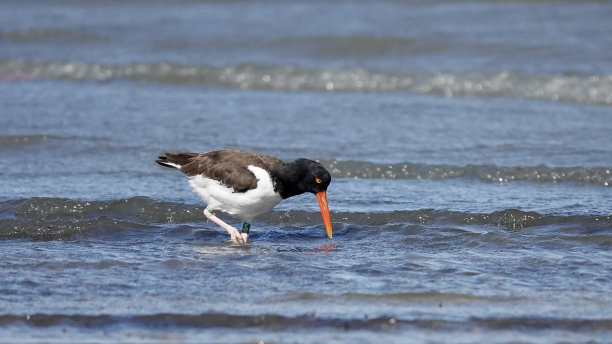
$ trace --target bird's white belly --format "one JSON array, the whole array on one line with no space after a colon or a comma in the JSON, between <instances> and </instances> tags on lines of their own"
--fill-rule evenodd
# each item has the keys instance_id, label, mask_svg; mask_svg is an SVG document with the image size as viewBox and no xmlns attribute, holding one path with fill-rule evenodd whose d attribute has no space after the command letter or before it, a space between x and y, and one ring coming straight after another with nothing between
<instances>
[{"instance_id":1,"label":"bird's white belly","mask_svg":"<svg viewBox=\"0 0 612 344\"><path fill-rule=\"evenodd\" d=\"M189 183L193 189L207 204L213 210L220 210L233 215L246 222L250 222L255 217L270 210L283 199L274 190L273 183L270 176L264 169L250 165L248 169L253 172L258 180L257 187L243 193L237 192L216 180L204 177L199 175L188 177Z\"/></svg>"}]
</instances>

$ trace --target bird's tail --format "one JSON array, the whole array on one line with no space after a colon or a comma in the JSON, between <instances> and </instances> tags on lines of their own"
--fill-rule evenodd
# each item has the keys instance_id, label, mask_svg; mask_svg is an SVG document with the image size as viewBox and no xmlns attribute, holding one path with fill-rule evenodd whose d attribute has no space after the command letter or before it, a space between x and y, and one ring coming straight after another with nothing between
<instances>
[{"instance_id":1,"label":"bird's tail","mask_svg":"<svg viewBox=\"0 0 612 344\"><path fill-rule=\"evenodd\" d=\"M156 162L162 166L172 168L181 169L181 167L191 162L191 159L197 155L196 153L164 153L163 155L159 156Z\"/></svg>"}]
</instances>

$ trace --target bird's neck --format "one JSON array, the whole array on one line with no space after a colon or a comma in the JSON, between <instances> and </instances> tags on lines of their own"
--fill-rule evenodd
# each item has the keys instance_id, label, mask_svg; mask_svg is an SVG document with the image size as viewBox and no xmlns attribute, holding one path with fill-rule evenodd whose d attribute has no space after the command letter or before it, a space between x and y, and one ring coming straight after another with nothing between
<instances>
[{"instance_id":1,"label":"bird's neck","mask_svg":"<svg viewBox=\"0 0 612 344\"><path fill-rule=\"evenodd\" d=\"M283 164L273 171L272 171L271 175L274 185L275 191L280 194L283 199L302 194L305 192L305 187L304 183L305 171L299 160L292 162Z\"/></svg>"}]
</instances>

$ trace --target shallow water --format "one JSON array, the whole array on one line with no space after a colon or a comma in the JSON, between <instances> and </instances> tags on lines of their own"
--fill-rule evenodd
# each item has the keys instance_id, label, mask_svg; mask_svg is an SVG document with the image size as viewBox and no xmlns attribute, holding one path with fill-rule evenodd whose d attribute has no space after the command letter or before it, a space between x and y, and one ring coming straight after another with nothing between
<instances>
[{"instance_id":1,"label":"shallow water","mask_svg":"<svg viewBox=\"0 0 612 344\"><path fill-rule=\"evenodd\" d=\"M0 2L0 341L17 343L110 342L406 342L608 342L612 334L612 206L611 35L612 3L549 1L282 2L270 1L56 1ZM328 194L334 230L333 241L327 240L314 195L295 196L254 221L249 245L235 245L202 215L204 207L180 173L158 167L153 160L163 151L206 151L220 148L235 148L269 154L288 160L305 157L321 160L334 176Z\"/></svg>"}]
</instances>

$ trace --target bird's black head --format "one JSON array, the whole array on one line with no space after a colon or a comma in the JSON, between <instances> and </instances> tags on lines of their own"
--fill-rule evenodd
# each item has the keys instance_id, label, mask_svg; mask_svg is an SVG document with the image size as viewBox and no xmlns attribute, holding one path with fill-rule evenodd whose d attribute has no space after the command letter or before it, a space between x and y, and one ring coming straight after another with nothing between
<instances>
[{"instance_id":1,"label":"bird's black head","mask_svg":"<svg viewBox=\"0 0 612 344\"><path fill-rule=\"evenodd\" d=\"M315 161L307 159L299 159L295 161L284 165L278 170L274 172L273 178L275 181L275 190L280 193L281 197L286 198L308 192L315 194L320 207L323 220L328 237L332 239L332 226L327 202L326 191L331 181L331 175L321 164Z\"/></svg>"},{"instance_id":2,"label":"bird's black head","mask_svg":"<svg viewBox=\"0 0 612 344\"><path fill-rule=\"evenodd\" d=\"M307 192L315 194L326 190L331 181L330 173L319 163L315 161L307 159L299 159L286 164L278 170L275 176L277 190L283 198L287 198Z\"/></svg>"},{"instance_id":3,"label":"bird's black head","mask_svg":"<svg viewBox=\"0 0 612 344\"><path fill-rule=\"evenodd\" d=\"M306 159L299 159L296 162L303 165L306 172L303 177L304 191L309 192L316 194L322 191L326 191L331 181L331 176L329 172L318 162Z\"/></svg>"}]
</instances>

